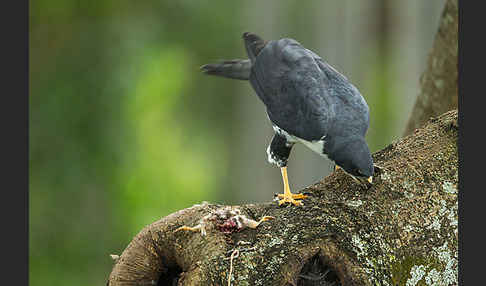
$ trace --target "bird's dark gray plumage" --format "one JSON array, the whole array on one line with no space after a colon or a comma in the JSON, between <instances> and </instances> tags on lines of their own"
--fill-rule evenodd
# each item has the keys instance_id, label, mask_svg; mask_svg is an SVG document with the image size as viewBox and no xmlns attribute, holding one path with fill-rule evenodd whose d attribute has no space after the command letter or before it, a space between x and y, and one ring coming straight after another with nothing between
<instances>
[{"instance_id":1,"label":"bird's dark gray plumage","mask_svg":"<svg viewBox=\"0 0 486 286\"><path fill-rule=\"evenodd\" d=\"M210 64L204 65L201 69L207 74L225 77L234 79L247 80L249 79L251 67L251 61L248 59L243 60L241 59L233 59L235 60L222 61L224 62L214 64Z\"/></svg>"},{"instance_id":2,"label":"bird's dark gray plumage","mask_svg":"<svg viewBox=\"0 0 486 286\"><path fill-rule=\"evenodd\" d=\"M221 63L204 65L201 69L208 74L245 80L249 80L257 95L266 106L268 116L276 132L267 150L269 161L281 167L286 166L292 146L296 143L302 143L322 156L326 156L351 175L368 178L373 175L373 161L364 137L369 126L369 108L359 91L347 78L338 72L315 53L305 48L296 40L288 38L266 42L253 33L244 33L243 37L249 59L225 61Z\"/></svg>"}]
</instances>

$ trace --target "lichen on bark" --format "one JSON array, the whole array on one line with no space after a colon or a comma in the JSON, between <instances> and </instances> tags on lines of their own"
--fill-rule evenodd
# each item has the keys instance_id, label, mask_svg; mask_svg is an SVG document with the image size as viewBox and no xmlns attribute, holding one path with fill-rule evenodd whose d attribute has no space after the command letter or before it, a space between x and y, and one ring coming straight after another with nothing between
<instances>
[{"instance_id":1,"label":"lichen on bark","mask_svg":"<svg viewBox=\"0 0 486 286\"><path fill-rule=\"evenodd\" d=\"M224 233L216 227L208 229L205 237L197 232L175 230L184 225L194 226L205 216L227 206L205 203L177 212L144 228L125 249L114 266L108 281L109 285L172 285L228 285L254 285L309 285L306 279L330 279L342 285L457 285L457 203L458 165L457 140L457 109L432 119L421 129L372 155L378 167L371 187L361 186L340 170L300 191L309 194L302 207L279 207L276 202L235 206L241 214L256 221L265 215L276 218L262 223L256 228ZM232 260L229 255L238 249L238 256ZM311 268L320 274L308 273Z\"/></svg>"}]
</instances>

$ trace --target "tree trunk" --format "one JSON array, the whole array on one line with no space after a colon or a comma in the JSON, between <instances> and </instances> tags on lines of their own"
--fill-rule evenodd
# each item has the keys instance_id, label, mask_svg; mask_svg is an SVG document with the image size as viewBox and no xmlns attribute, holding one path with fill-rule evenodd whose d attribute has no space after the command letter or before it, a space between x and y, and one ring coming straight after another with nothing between
<instances>
[{"instance_id":1,"label":"tree trunk","mask_svg":"<svg viewBox=\"0 0 486 286\"><path fill-rule=\"evenodd\" d=\"M280 206L275 202L230 207L206 203L176 212L144 228L132 241L117 259L109 278L108 285L423 285L457 285L457 221L458 154L457 149L457 111L453 110L431 120L421 129L374 154L374 161L377 167L372 186L360 185L339 169L318 183L303 190L309 196L301 207ZM254 222L264 216L273 216L273 220L265 221L255 228ZM198 231L176 230L183 225L200 227ZM205 229L205 236L199 231Z\"/></svg>"},{"instance_id":2,"label":"tree trunk","mask_svg":"<svg viewBox=\"0 0 486 286\"><path fill-rule=\"evenodd\" d=\"M420 127L431 117L437 116L445 112L453 109L457 109L458 105L458 0L447 0L441 18L438 31L436 34L433 46L428 58L427 66L421 78L421 89L414 106L405 130L404 135L411 134L415 129Z\"/></svg>"}]
</instances>

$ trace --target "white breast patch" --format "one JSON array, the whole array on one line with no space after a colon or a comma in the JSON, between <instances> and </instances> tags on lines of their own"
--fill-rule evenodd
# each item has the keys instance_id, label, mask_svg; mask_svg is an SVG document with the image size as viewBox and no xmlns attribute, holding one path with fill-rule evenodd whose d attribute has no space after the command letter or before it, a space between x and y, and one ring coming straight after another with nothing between
<instances>
[{"instance_id":1,"label":"white breast patch","mask_svg":"<svg viewBox=\"0 0 486 286\"><path fill-rule=\"evenodd\" d=\"M313 151L317 153L323 157L327 158L327 155L323 153L323 150L325 142L325 136L319 140L313 141L308 141L295 136L289 134L284 130L273 124L273 128L276 133L282 136L284 136L289 143L287 147L289 147L295 143L299 142L301 143Z\"/></svg>"}]
</instances>

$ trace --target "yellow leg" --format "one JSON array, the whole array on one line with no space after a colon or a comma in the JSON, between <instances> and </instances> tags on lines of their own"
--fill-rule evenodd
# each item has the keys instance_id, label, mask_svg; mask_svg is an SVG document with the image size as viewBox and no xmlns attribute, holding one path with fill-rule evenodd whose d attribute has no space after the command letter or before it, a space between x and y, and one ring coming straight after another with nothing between
<instances>
[{"instance_id":1,"label":"yellow leg","mask_svg":"<svg viewBox=\"0 0 486 286\"><path fill-rule=\"evenodd\" d=\"M281 170L284 186L284 193L282 194L278 194L278 198L282 198L279 201L279 205L281 205L287 202L292 203L292 204L297 206L302 205L302 201L297 201L297 199L303 199L307 198L307 196L302 194L292 194L289 187L287 172L287 167L282 167Z\"/></svg>"}]
</instances>

